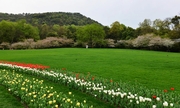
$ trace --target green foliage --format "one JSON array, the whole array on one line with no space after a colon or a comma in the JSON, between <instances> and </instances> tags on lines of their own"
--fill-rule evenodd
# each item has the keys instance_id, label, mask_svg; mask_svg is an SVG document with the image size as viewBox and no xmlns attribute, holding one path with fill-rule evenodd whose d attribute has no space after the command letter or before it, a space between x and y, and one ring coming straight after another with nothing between
<instances>
[{"instance_id":1,"label":"green foliage","mask_svg":"<svg viewBox=\"0 0 180 108\"><path fill-rule=\"evenodd\" d=\"M77 38L76 33L76 32L78 28L78 26L72 25L68 26L66 26L67 30L67 37L70 38L72 38L75 42Z\"/></svg>"},{"instance_id":2,"label":"green foliage","mask_svg":"<svg viewBox=\"0 0 180 108\"><path fill-rule=\"evenodd\" d=\"M180 38L180 16L177 16L177 15L171 19L171 23L173 24L173 30L171 30L169 34L170 36L169 37L173 39L177 39Z\"/></svg>"},{"instance_id":3,"label":"green foliage","mask_svg":"<svg viewBox=\"0 0 180 108\"><path fill-rule=\"evenodd\" d=\"M154 34L158 35L162 37L168 37L168 33L171 31L168 26L169 26L170 21L169 23L168 20L165 20L163 21L159 19L157 19L153 21Z\"/></svg>"},{"instance_id":4,"label":"green foliage","mask_svg":"<svg viewBox=\"0 0 180 108\"><path fill-rule=\"evenodd\" d=\"M110 38L117 40L122 38L122 31L123 31L125 27L121 25L117 20L116 22L112 23L111 26L109 33L110 34Z\"/></svg>"},{"instance_id":5,"label":"green foliage","mask_svg":"<svg viewBox=\"0 0 180 108\"><path fill-rule=\"evenodd\" d=\"M130 39L135 37L135 30L133 28L129 27L127 27L123 24L121 24L117 21L111 24L111 28L110 28L108 33L107 38L109 38L113 39L117 41L118 40L126 39ZM107 32L105 33L107 33L108 28L107 27L103 29Z\"/></svg>"},{"instance_id":6,"label":"green foliage","mask_svg":"<svg viewBox=\"0 0 180 108\"><path fill-rule=\"evenodd\" d=\"M29 13L15 14L0 13L0 21L5 20L16 21L20 21L18 20L24 19L29 23L33 25L40 25L45 24L53 26L54 24L58 24L62 26L63 25L85 25L94 23L98 23L99 24L98 22L86 17L79 13L57 12L48 12L46 13L37 13L31 14Z\"/></svg>"},{"instance_id":7,"label":"green foliage","mask_svg":"<svg viewBox=\"0 0 180 108\"><path fill-rule=\"evenodd\" d=\"M108 26L104 26L103 28L105 32L105 38L110 38L109 33L110 27Z\"/></svg>"},{"instance_id":8,"label":"green foliage","mask_svg":"<svg viewBox=\"0 0 180 108\"><path fill-rule=\"evenodd\" d=\"M45 39L47 37L49 30L49 26L46 24L42 24L44 25L40 25L39 28L40 39Z\"/></svg>"},{"instance_id":9,"label":"green foliage","mask_svg":"<svg viewBox=\"0 0 180 108\"><path fill-rule=\"evenodd\" d=\"M25 39L33 38L35 41L39 39L39 32L37 28L38 27L33 27L33 26L29 24L23 23L22 27L21 25L22 28L21 27L20 31L22 34L22 36L23 34ZM22 24L18 24L20 25Z\"/></svg>"},{"instance_id":10,"label":"green foliage","mask_svg":"<svg viewBox=\"0 0 180 108\"><path fill-rule=\"evenodd\" d=\"M130 27L125 27L127 28L123 31L122 35L122 39L126 39L124 40L135 38L136 37L135 34L135 30L134 29Z\"/></svg>"},{"instance_id":11,"label":"green foliage","mask_svg":"<svg viewBox=\"0 0 180 108\"><path fill-rule=\"evenodd\" d=\"M151 33L158 35L164 38L164 37L167 38L176 39L180 38L180 21L179 23L180 16L176 16L178 15L175 16L171 18L166 18L165 20L157 19L153 21L149 20L151 19L146 19L142 22L140 23L138 28L137 28L135 32L136 36L142 35L146 34Z\"/></svg>"},{"instance_id":12,"label":"green foliage","mask_svg":"<svg viewBox=\"0 0 180 108\"><path fill-rule=\"evenodd\" d=\"M33 27L32 25L28 24L27 24L25 20L23 20L16 22L12 22L3 20L3 21L0 22L0 43L3 42L7 42L12 43L20 41L24 41L22 40L32 38L35 40L38 40L39 38L39 32L37 27Z\"/></svg>"},{"instance_id":13,"label":"green foliage","mask_svg":"<svg viewBox=\"0 0 180 108\"><path fill-rule=\"evenodd\" d=\"M140 33L137 35L142 35L150 33L153 33L154 29L152 27L152 21L149 19L145 19L144 21L139 24L139 28L136 29L140 29Z\"/></svg>"},{"instance_id":14,"label":"green foliage","mask_svg":"<svg viewBox=\"0 0 180 108\"><path fill-rule=\"evenodd\" d=\"M15 36L14 35L16 31L15 26L16 26L15 23L13 23L9 21L4 21L4 20L0 22L0 43L3 42L7 42L12 43L14 40Z\"/></svg>"},{"instance_id":15,"label":"green foliage","mask_svg":"<svg viewBox=\"0 0 180 108\"><path fill-rule=\"evenodd\" d=\"M180 16L177 16L177 15L171 19L171 21L174 25L175 27L179 25L180 23Z\"/></svg>"},{"instance_id":16,"label":"green foliage","mask_svg":"<svg viewBox=\"0 0 180 108\"><path fill-rule=\"evenodd\" d=\"M0 13L0 43L9 43L10 45L13 43L23 41L31 38L36 41L40 39L45 39L48 37L58 37L72 39L76 44L73 46L83 46L87 44L91 47L100 47L117 46L121 46L118 42L121 41L120 43L126 40L129 42L133 39L139 36L148 34L152 34L162 37L160 38L165 38L176 39L180 38L180 26L179 22L180 16L177 15L171 18L167 18L163 20L159 19L152 21L149 19L144 19L144 21L140 23L138 28L134 29L116 21L112 23L110 27L106 26L103 26L97 22L78 13L51 12L46 13L42 13L30 14L26 13L20 14L14 14ZM114 45L110 45L107 40L112 38ZM127 46L131 49L132 47ZM126 46L125 43L123 46Z\"/></svg>"},{"instance_id":17,"label":"green foliage","mask_svg":"<svg viewBox=\"0 0 180 108\"><path fill-rule=\"evenodd\" d=\"M103 44L104 36L105 38L105 33L102 26L97 24L92 24L90 25L84 26L78 29L77 34L78 41L79 40L85 42L92 47L94 47L98 45L102 45Z\"/></svg>"}]
</instances>

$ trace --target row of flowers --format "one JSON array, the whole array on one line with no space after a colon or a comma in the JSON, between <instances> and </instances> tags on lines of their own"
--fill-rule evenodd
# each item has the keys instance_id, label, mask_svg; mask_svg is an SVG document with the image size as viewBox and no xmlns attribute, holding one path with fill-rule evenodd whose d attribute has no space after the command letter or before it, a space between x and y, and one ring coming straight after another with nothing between
<instances>
[{"instance_id":1,"label":"row of flowers","mask_svg":"<svg viewBox=\"0 0 180 108\"><path fill-rule=\"evenodd\" d=\"M0 61L0 63L9 64L18 66L31 68L38 69L42 70L50 68L49 66L46 66L38 64L32 64L22 63L16 62L4 61Z\"/></svg>"},{"instance_id":2,"label":"row of flowers","mask_svg":"<svg viewBox=\"0 0 180 108\"><path fill-rule=\"evenodd\" d=\"M14 69L19 72L23 72L29 74L40 76L58 83L63 84L71 88L76 89L81 91L92 95L97 98L104 100L102 101L108 102L113 105L120 107L124 107L143 108L153 108L172 107L179 108L180 106L180 95L175 92L173 86L172 89L171 87L169 92L167 92L167 90L162 91L153 89L154 90L150 90L137 84L138 85L132 85L127 83L119 82L115 82L111 79L109 80L101 78L98 78L93 76L88 73L88 75L84 75L77 73L67 72L65 68L64 68L60 71L56 71L40 70L24 67L8 64L0 63L0 68L13 69Z\"/></svg>"},{"instance_id":3,"label":"row of flowers","mask_svg":"<svg viewBox=\"0 0 180 108\"><path fill-rule=\"evenodd\" d=\"M87 104L85 99L84 102L81 102L75 99L71 92L70 91L68 95L66 95L61 92L59 93L54 90L53 87L48 86L43 83L43 80L39 80L34 78L28 78L24 76L21 74L16 73L15 71L11 71L3 69L0 69L0 73L1 75L0 80L0 84L4 85L8 90L11 93L16 96L20 98L22 102L24 102L28 107L33 108L72 108L72 107L75 108L75 107L80 108L91 108L94 106L88 106L88 104Z\"/></svg>"}]
</instances>

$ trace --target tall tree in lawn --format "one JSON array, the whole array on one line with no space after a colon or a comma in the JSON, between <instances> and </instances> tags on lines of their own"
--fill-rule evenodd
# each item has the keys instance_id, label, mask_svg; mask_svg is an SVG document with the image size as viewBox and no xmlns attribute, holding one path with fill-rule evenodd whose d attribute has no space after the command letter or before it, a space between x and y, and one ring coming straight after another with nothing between
<instances>
[{"instance_id":1,"label":"tall tree in lawn","mask_svg":"<svg viewBox=\"0 0 180 108\"><path fill-rule=\"evenodd\" d=\"M59 26L61 25L54 24L52 27L52 28L48 34L48 36L57 37L67 37L67 29L63 26Z\"/></svg>"},{"instance_id":2,"label":"tall tree in lawn","mask_svg":"<svg viewBox=\"0 0 180 108\"><path fill-rule=\"evenodd\" d=\"M46 24L44 24L40 26L39 29L40 39L45 39L47 36L49 32L49 26Z\"/></svg>"},{"instance_id":3,"label":"tall tree in lawn","mask_svg":"<svg viewBox=\"0 0 180 108\"><path fill-rule=\"evenodd\" d=\"M101 46L101 43L102 45L105 37L105 33L102 26L98 24L94 24L96 23L88 25L87 25L78 29L77 34L77 36L78 40L88 43L88 44L90 47Z\"/></svg>"},{"instance_id":4,"label":"tall tree in lawn","mask_svg":"<svg viewBox=\"0 0 180 108\"><path fill-rule=\"evenodd\" d=\"M177 15L171 19L171 21L174 25L175 27L179 25L180 23L180 16L177 16Z\"/></svg>"},{"instance_id":5,"label":"tall tree in lawn","mask_svg":"<svg viewBox=\"0 0 180 108\"><path fill-rule=\"evenodd\" d=\"M25 39L30 39L31 38L35 40L35 41L40 39L39 34L39 32L38 28L26 23L25 23L23 27L24 29L23 30L24 36L25 34Z\"/></svg>"},{"instance_id":6,"label":"tall tree in lawn","mask_svg":"<svg viewBox=\"0 0 180 108\"><path fill-rule=\"evenodd\" d=\"M180 38L180 16L177 16L177 15L171 19L172 25L173 23L172 31L170 33L170 38L175 39Z\"/></svg>"},{"instance_id":7,"label":"tall tree in lawn","mask_svg":"<svg viewBox=\"0 0 180 108\"><path fill-rule=\"evenodd\" d=\"M121 24L117 21L115 21L115 22L111 24L111 27L109 33L111 39L115 39L117 42L118 39L122 39L122 33L125 29L125 25Z\"/></svg>"},{"instance_id":8,"label":"tall tree in lawn","mask_svg":"<svg viewBox=\"0 0 180 108\"><path fill-rule=\"evenodd\" d=\"M141 31L139 35L144 35L149 33L153 33L154 31L154 29L152 27L152 21L149 19L145 19L143 22L139 23L139 28L136 29L141 29L138 31Z\"/></svg>"},{"instance_id":9,"label":"tall tree in lawn","mask_svg":"<svg viewBox=\"0 0 180 108\"><path fill-rule=\"evenodd\" d=\"M110 33L109 35L110 27L108 26L104 26L103 28L105 32L105 37L106 39L110 38Z\"/></svg>"},{"instance_id":10,"label":"tall tree in lawn","mask_svg":"<svg viewBox=\"0 0 180 108\"><path fill-rule=\"evenodd\" d=\"M59 30L58 31L58 35L61 37L67 37L67 28L63 26L60 26Z\"/></svg>"},{"instance_id":11,"label":"tall tree in lawn","mask_svg":"<svg viewBox=\"0 0 180 108\"><path fill-rule=\"evenodd\" d=\"M125 33L129 31L125 31L128 30L126 26L124 24L120 24L121 26L120 39L126 39L126 38L128 34L129 33Z\"/></svg>"},{"instance_id":12,"label":"tall tree in lawn","mask_svg":"<svg viewBox=\"0 0 180 108\"><path fill-rule=\"evenodd\" d=\"M157 19L153 21L153 23L154 33L159 36L164 37L168 37L168 33L170 32L169 25L169 23L167 23L167 20L161 21L163 20Z\"/></svg>"},{"instance_id":13,"label":"tall tree in lawn","mask_svg":"<svg viewBox=\"0 0 180 108\"><path fill-rule=\"evenodd\" d=\"M59 34L58 34L60 27L58 24L54 24L49 31L48 36L51 37L59 37Z\"/></svg>"},{"instance_id":14,"label":"tall tree in lawn","mask_svg":"<svg viewBox=\"0 0 180 108\"><path fill-rule=\"evenodd\" d=\"M6 42L13 43L14 41L15 34L14 36L15 32L15 22L5 21L4 20L0 22L0 44L2 42Z\"/></svg>"},{"instance_id":15,"label":"tall tree in lawn","mask_svg":"<svg viewBox=\"0 0 180 108\"><path fill-rule=\"evenodd\" d=\"M72 25L68 25L70 26L66 26L67 30L67 38L70 38L74 40L75 42L76 40L76 36L77 38L76 33L78 26Z\"/></svg>"},{"instance_id":16,"label":"tall tree in lawn","mask_svg":"<svg viewBox=\"0 0 180 108\"><path fill-rule=\"evenodd\" d=\"M135 30L134 29L130 27L126 27L126 28L122 33L122 39L127 40L128 39L132 39L136 37L135 34Z\"/></svg>"},{"instance_id":17,"label":"tall tree in lawn","mask_svg":"<svg viewBox=\"0 0 180 108\"><path fill-rule=\"evenodd\" d=\"M24 25L26 22L27 21L23 19L23 20L18 21L16 25L16 34L15 32L16 37L16 41L22 41L26 38L25 37L23 30L24 32L23 28L24 30Z\"/></svg>"}]
</instances>

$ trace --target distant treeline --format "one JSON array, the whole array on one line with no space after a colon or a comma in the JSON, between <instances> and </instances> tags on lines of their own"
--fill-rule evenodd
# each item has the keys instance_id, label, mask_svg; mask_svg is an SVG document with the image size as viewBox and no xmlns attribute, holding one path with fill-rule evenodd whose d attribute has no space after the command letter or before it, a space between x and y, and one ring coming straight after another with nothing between
<instances>
[{"instance_id":1,"label":"distant treeline","mask_svg":"<svg viewBox=\"0 0 180 108\"><path fill-rule=\"evenodd\" d=\"M150 19L146 19L142 22L139 23L139 27L135 29L127 26L117 21L113 22L110 26L104 26L97 22L78 13L71 13L55 12L50 13L43 13L29 14L25 13L21 14L14 14L0 13L0 47L3 49L9 48L10 49L14 49L41 48L64 47L84 47L87 43L91 47L112 47L129 48L148 49L152 50L171 51L180 51L179 39L180 37L180 16L175 16L172 18L167 18L163 20L159 19L152 21ZM33 41L33 45L27 47L23 46L23 42L28 43L30 39L32 44ZM43 43L46 44L43 47Z\"/></svg>"},{"instance_id":2,"label":"distant treeline","mask_svg":"<svg viewBox=\"0 0 180 108\"><path fill-rule=\"evenodd\" d=\"M59 12L49 12L45 13L34 13L32 14L28 13L16 14L0 13L0 21L5 20L13 21L14 22L18 21L22 19L25 19L27 23L32 24L30 25L36 26L44 24L50 25L51 26L55 24L62 25L60 26L67 25L80 25L78 26L85 25L94 23L98 23L98 22L86 17L79 13L75 13Z\"/></svg>"}]
</instances>

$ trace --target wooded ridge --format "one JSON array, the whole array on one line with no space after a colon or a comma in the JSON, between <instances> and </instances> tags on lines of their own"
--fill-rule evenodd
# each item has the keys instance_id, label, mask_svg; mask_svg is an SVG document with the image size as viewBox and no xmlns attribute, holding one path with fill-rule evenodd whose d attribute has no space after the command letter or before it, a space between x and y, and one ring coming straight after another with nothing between
<instances>
[{"instance_id":1,"label":"wooded ridge","mask_svg":"<svg viewBox=\"0 0 180 108\"><path fill-rule=\"evenodd\" d=\"M79 25L79 26L95 23L101 24L100 23L79 13L62 12L47 12L45 13L28 13L16 14L0 13L0 21L5 20L14 21L18 21L22 19L24 19L29 23L33 25L39 25L43 24L52 25L57 24L62 26L63 25Z\"/></svg>"}]
</instances>

